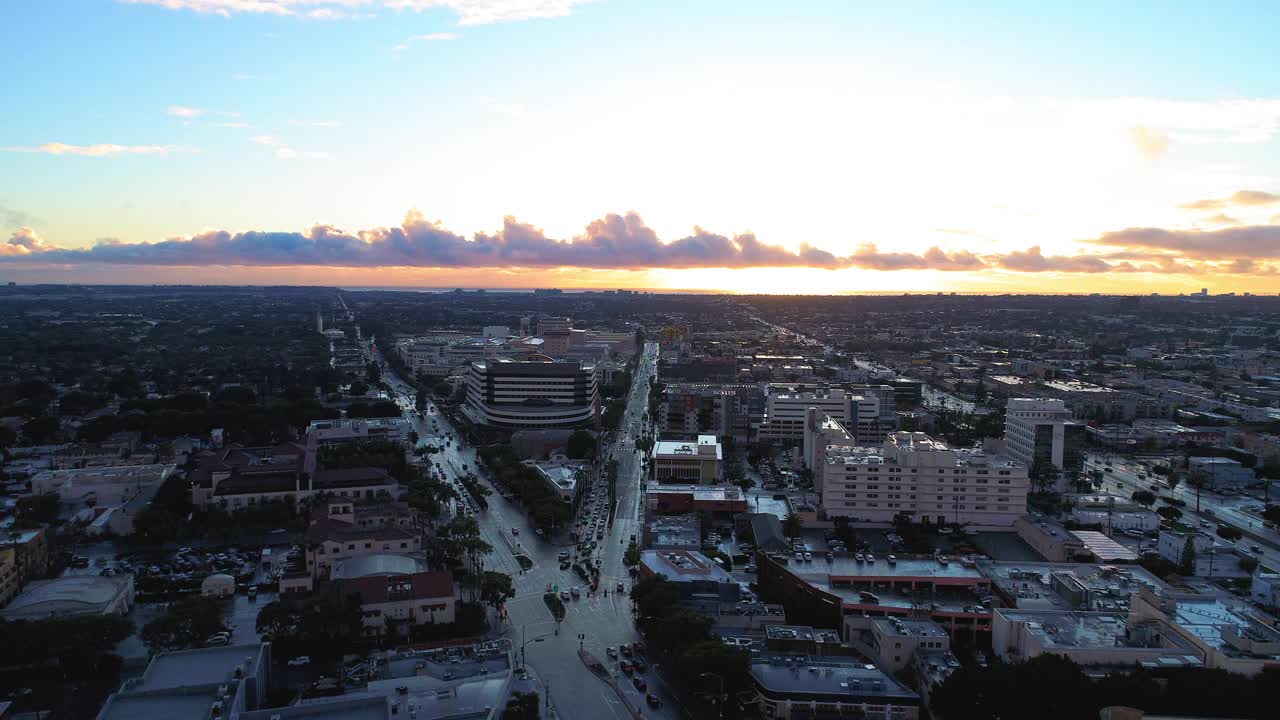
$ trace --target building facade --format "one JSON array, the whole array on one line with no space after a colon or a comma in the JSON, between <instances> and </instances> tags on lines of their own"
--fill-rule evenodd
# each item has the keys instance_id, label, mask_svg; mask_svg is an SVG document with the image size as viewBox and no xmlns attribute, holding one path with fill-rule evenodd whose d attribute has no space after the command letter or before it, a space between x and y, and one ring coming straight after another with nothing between
<instances>
[{"instance_id":1,"label":"building facade","mask_svg":"<svg viewBox=\"0 0 1280 720\"><path fill-rule=\"evenodd\" d=\"M585 362L558 362L544 356L533 360L521 361L498 359L470 363L466 380L466 402L463 411L474 424L490 428L515 430L574 427L592 424L597 417L599 401L598 388L594 364Z\"/></svg>"},{"instance_id":2,"label":"building facade","mask_svg":"<svg viewBox=\"0 0 1280 720\"><path fill-rule=\"evenodd\" d=\"M1009 457L1030 469L1040 467L1046 472L1054 472L1059 490L1065 489L1065 483L1076 478L1083 471L1086 446L1086 426L1072 421L1070 412L1061 399L1010 398L1007 404L1005 437L1005 452Z\"/></svg>"},{"instance_id":3,"label":"building facade","mask_svg":"<svg viewBox=\"0 0 1280 720\"><path fill-rule=\"evenodd\" d=\"M828 518L845 517L856 522L888 525L902 514L914 521L940 525L955 524L997 529L1011 529L1018 518L1025 514L1029 482L1027 467L1000 455L988 455L980 451L954 449L922 433L894 432L880 448L827 446L824 466L815 470L815 479L820 483L823 508Z\"/></svg>"}]
</instances>

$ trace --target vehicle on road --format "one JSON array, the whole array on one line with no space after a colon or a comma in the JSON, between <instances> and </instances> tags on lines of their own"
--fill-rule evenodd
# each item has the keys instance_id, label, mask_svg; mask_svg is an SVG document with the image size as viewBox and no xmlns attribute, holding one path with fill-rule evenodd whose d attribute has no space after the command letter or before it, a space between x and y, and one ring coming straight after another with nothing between
<instances>
[{"instance_id":1,"label":"vehicle on road","mask_svg":"<svg viewBox=\"0 0 1280 720\"><path fill-rule=\"evenodd\" d=\"M623 644L618 647L622 655L627 657L631 657L633 653L632 648L629 644Z\"/></svg>"},{"instance_id":2,"label":"vehicle on road","mask_svg":"<svg viewBox=\"0 0 1280 720\"><path fill-rule=\"evenodd\" d=\"M516 527L512 527L511 529L511 533L514 537L519 535L519 529Z\"/></svg>"},{"instance_id":3,"label":"vehicle on road","mask_svg":"<svg viewBox=\"0 0 1280 720\"><path fill-rule=\"evenodd\" d=\"M646 701L649 706L653 708L658 708L662 706L662 701L659 697L652 693L648 693L646 697Z\"/></svg>"},{"instance_id":4,"label":"vehicle on road","mask_svg":"<svg viewBox=\"0 0 1280 720\"><path fill-rule=\"evenodd\" d=\"M287 664L291 667L302 667L310 664L311 660L310 656L298 656L289 660Z\"/></svg>"},{"instance_id":5,"label":"vehicle on road","mask_svg":"<svg viewBox=\"0 0 1280 720\"><path fill-rule=\"evenodd\" d=\"M610 646L606 648L606 655L610 658L616 659L618 656L618 651L614 646Z\"/></svg>"},{"instance_id":6,"label":"vehicle on road","mask_svg":"<svg viewBox=\"0 0 1280 720\"><path fill-rule=\"evenodd\" d=\"M646 681L642 678L637 676L632 679L633 684L637 690L643 692L647 690L647 685Z\"/></svg>"}]
</instances>

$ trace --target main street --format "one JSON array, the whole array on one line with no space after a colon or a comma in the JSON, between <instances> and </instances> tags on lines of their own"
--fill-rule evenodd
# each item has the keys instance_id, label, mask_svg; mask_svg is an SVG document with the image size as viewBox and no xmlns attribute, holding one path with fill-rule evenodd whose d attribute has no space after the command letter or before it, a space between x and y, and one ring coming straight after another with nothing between
<instances>
[{"instance_id":1,"label":"main street","mask_svg":"<svg viewBox=\"0 0 1280 720\"><path fill-rule=\"evenodd\" d=\"M1217 525L1222 524L1233 526L1245 532L1245 537L1234 543L1238 549L1272 567L1280 563L1280 533L1265 527L1261 516L1252 510L1262 506L1262 501L1249 497L1223 496L1201 488L1197 512L1197 489L1183 482L1171 491L1163 476L1152 474L1136 460L1122 456L1090 453L1087 460L1088 468L1103 471L1103 490L1127 497L1137 490L1148 490L1156 494L1175 498L1185 503L1180 509L1184 514L1183 523L1198 526L1212 535ZM1253 546L1261 547L1261 552L1252 551ZM1229 544L1225 539L1217 538L1220 543Z\"/></svg>"},{"instance_id":2,"label":"main street","mask_svg":"<svg viewBox=\"0 0 1280 720\"><path fill-rule=\"evenodd\" d=\"M634 446L645 428L642 419L648 409L649 379L656 374L657 344L648 343L641 354L619 431L601 437L613 439L600 448L602 468L610 457L618 460L615 519L600 542L601 580L598 592L588 598L585 585L571 570L560 570L558 552L574 550L574 544L560 544L540 538L521 507L495 493L488 498L489 509L475 513L483 538L494 547L485 567L512 575L516 595L506 603L506 619L491 617L497 633L510 639L516 648L523 646L528 665L549 688L552 704L558 716L570 720L592 720L596 718L678 717L677 699L655 668L639 675L663 701L662 708L651 708L630 681L606 655L606 648L640 640L633 626L629 596L616 593L618 582L629 588L631 580L621 559L631 535L639 537L643 463ZM383 376L396 392L405 416L423 441L441 448L439 452L423 458L441 467L447 479L459 487L456 479L476 469L475 451L462 442L461 435L432 403L422 419L414 412L414 390L387 365ZM578 586L581 598L564 601L568 612L559 629L542 598L548 585L563 591ZM622 698L586 667L577 654L580 646L603 661L617 679ZM514 556L517 551L526 555L534 565L523 573Z\"/></svg>"}]
</instances>

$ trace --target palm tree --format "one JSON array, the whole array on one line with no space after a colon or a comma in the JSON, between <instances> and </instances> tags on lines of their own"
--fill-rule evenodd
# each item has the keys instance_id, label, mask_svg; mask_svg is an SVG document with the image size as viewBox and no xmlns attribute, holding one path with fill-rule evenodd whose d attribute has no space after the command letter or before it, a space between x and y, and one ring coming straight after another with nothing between
<instances>
[{"instance_id":1,"label":"palm tree","mask_svg":"<svg viewBox=\"0 0 1280 720\"><path fill-rule=\"evenodd\" d=\"M801 532L802 526L801 518L793 513L788 513L782 521L782 528L784 532L791 540L795 540Z\"/></svg>"}]
</instances>

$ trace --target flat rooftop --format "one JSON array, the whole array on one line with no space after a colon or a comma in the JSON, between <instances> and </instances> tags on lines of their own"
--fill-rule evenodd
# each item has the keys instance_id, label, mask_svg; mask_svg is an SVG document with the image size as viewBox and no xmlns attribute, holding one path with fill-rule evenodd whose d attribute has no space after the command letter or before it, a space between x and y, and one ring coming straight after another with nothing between
<instances>
[{"instance_id":1,"label":"flat rooftop","mask_svg":"<svg viewBox=\"0 0 1280 720\"><path fill-rule=\"evenodd\" d=\"M943 628L933 621L925 618L896 618L877 617L872 621L882 635L891 636L909 636L939 638L947 636L947 632Z\"/></svg>"},{"instance_id":2,"label":"flat rooftop","mask_svg":"<svg viewBox=\"0 0 1280 720\"><path fill-rule=\"evenodd\" d=\"M1231 657L1249 657L1247 653L1230 644L1223 636L1223 631L1233 627L1241 634L1261 641L1280 642L1280 631L1237 611L1221 599L1210 596L1198 596L1192 599L1182 596L1177 599L1173 621L1199 638L1208 645ZM1280 659L1279 655L1269 657Z\"/></svg>"},{"instance_id":3,"label":"flat rooftop","mask_svg":"<svg viewBox=\"0 0 1280 720\"><path fill-rule=\"evenodd\" d=\"M768 692L822 696L835 703L841 700L856 702L866 700L876 703L919 704L919 696L871 664L860 662L854 658L831 656L816 657L785 655L766 655L753 660L749 670L757 683Z\"/></svg>"},{"instance_id":4,"label":"flat rooftop","mask_svg":"<svg viewBox=\"0 0 1280 720\"><path fill-rule=\"evenodd\" d=\"M164 653L154 656L140 680L139 690L165 689L187 686L218 685L232 678L236 665L245 664L245 677L254 674L262 650L260 644L234 645Z\"/></svg>"},{"instance_id":5,"label":"flat rooftop","mask_svg":"<svg viewBox=\"0 0 1280 720\"><path fill-rule=\"evenodd\" d=\"M1108 610L1107 604L1114 604L1116 609L1126 609L1132 593L1144 587L1163 593L1168 590L1168 585L1139 565L1109 565L1101 563L993 562L981 562L980 569L1003 594L1016 599L1021 608L1023 603L1045 610L1072 610L1070 602L1053 590L1050 577L1056 573L1068 574L1091 594L1095 610Z\"/></svg>"}]
</instances>

